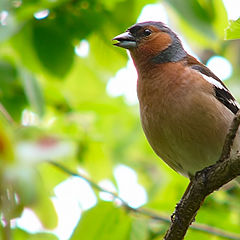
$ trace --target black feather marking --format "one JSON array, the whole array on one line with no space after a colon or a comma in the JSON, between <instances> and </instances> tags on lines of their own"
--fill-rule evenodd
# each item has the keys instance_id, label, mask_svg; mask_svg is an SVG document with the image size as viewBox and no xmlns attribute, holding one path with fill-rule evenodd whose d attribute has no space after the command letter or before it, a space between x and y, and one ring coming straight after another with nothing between
<instances>
[{"instance_id":1,"label":"black feather marking","mask_svg":"<svg viewBox=\"0 0 240 240\"><path fill-rule=\"evenodd\" d=\"M172 32L170 34L172 41L171 45L167 48L154 57L152 59L153 62L158 64L163 63L172 62L176 62L180 61L188 55L182 46L182 45L180 41L176 35Z\"/></svg>"},{"instance_id":2,"label":"black feather marking","mask_svg":"<svg viewBox=\"0 0 240 240\"><path fill-rule=\"evenodd\" d=\"M215 92L216 96L217 99L222 103L235 114L238 112L239 108L238 108L236 100L234 98L228 90L224 88L220 89L221 88L214 87Z\"/></svg>"},{"instance_id":3,"label":"black feather marking","mask_svg":"<svg viewBox=\"0 0 240 240\"><path fill-rule=\"evenodd\" d=\"M238 104L235 99L231 94L230 92L224 84L216 75L212 73L210 69L209 69L205 66L200 64L196 64L191 66L192 69L196 70L205 75L208 77L210 77L219 82L222 86L222 88L220 88L214 85L214 90L216 98L230 110L235 114L238 112L239 108Z\"/></svg>"}]
</instances>

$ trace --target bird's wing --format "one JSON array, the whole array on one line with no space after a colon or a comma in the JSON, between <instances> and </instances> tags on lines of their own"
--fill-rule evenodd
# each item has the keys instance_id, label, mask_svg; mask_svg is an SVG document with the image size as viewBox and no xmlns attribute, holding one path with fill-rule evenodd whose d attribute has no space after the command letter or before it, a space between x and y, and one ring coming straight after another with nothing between
<instances>
[{"instance_id":1,"label":"bird's wing","mask_svg":"<svg viewBox=\"0 0 240 240\"><path fill-rule=\"evenodd\" d=\"M202 64L192 57L188 63L189 63L189 67L199 72L206 81L210 82L213 86L215 94L215 97L230 110L235 114L237 113L240 107L239 103L237 102L228 89L221 80L204 65Z\"/></svg>"}]
</instances>

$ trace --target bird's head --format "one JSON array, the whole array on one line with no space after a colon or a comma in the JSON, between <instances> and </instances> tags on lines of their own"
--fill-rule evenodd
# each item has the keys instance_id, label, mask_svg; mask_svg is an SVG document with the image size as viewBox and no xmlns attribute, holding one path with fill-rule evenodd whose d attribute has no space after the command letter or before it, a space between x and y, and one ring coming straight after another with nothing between
<instances>
[{"instance_id":1,"label":"bird's head","mask_svg":"<svg viewBox=\"0 0 240 240\"><path fill-rule=\"evenodd\" d=\"M183 48L181 42L175 33L169 28L161 22L156 22L150 21L148 22L138 23L134 25L127 29L128 30L112 39L118 41L114 45L124 48L129 50L133 59L136 64L139 60L146 61L154 63L158 63L175 62L179 61L187 55L187 54Z\"/></svg>"}]
</instances>

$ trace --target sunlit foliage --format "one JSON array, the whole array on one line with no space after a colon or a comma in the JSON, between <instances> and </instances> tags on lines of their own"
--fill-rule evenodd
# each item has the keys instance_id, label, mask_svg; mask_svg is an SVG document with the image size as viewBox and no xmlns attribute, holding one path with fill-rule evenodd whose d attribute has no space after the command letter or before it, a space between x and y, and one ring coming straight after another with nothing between
<instances>
[{"instance_id":1,"label":"sunlit foliage","mask_svg":"<svg viewBox=\"0 0 240 240\"><path fill-rule=\"evenodd\" d=\"M0 0L0 7L0 148L0 239L45 239L54 240L59 238L51 231L58 226L58 215L51 199L54 195L54 188L70 176L51 165L48 161L56 161L75 171L84 170L93 181L97 183L104 179L109 179L118 191L119 186L114 175L114 168L120 164L128 166L136 171L138 183L145 188L148 198L144 207L152 209L167 217L174 211L175 204L179 201L187 184L188 180L174 172L158 159L149 147L141 129L137 105L128 105L123 96L112 98L106 91L107 84L120 68L126 66L128 58L126 52L112 46L111 39L134 23L145 5L157 1L135 0L27 0ZM237 98L240 98L239 78L240 74L240 41L224 41L224 36L229 39L239 38L239 20L231 23L229 29L227 13L221 0L192 0L186 1L171 0L162 2L169 16L169 25L179 32L188 44L205 64L212 56L221 56L229 60L233 68L233 73L225 82ZM154 221L144 216L132 214L115 202L107 202L100 199L99 192L94 189L98 204L89 210L84 211L75 228L70 239L99 240L137 240L160 239L168 227L166 223ZM233 184L209 196L195 220L230 232L239 233L240 217L240 189ZM32 233L27 229L21 229L17 223L25 208L30 208L40 220L43 228L36 233ZM190 230L186 239L223 239L203 232ZM85 44L85 52L81 52L81 44Z\"/></svg>"}]
</instances>

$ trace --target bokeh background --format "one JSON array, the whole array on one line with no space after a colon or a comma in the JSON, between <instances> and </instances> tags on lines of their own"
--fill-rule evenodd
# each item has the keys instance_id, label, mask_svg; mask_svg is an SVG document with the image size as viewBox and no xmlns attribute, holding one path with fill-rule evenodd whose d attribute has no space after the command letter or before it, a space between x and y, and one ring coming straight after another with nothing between
<instances>
[{"instance_id":1,"label":"bokeh background","mask_svg":"<svg viewBox=\"0 0 240 240\"><path fill-rule=\"evenodd\" d=\"M188 183L187 179L177 174L167 166L153 153L146 140L141 129L135 88L137 77L132 63L125 50L113 47L111 39L121 33L134 23L149 20L163 21L176 31L182 40L187 51L204 63L223 80L236 98L240 100L240 39L240 4L239 0L164 0L160 1L114 0L0 0L0 175L0 239L58 240L148 240L161 239L168 227L168 223L132 211L123 206L120 200L89 184L89 179L103 188L115 192L133 208L143 207L152 210L163 219L169 218ZM240 192L239 187L232 183L207 198L196 218L197 222L204 224L200 230L190 229L185 239L240 239ZM65 169L54 166L52 161L76 173L82 174L83 178L71 176ZM219 236L207 231L208 227L214 227L218 229ZM225 238L220 230L239 235Z\"/></svg>"}]
</instances>

